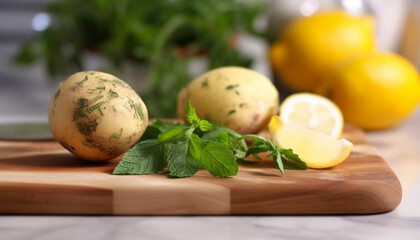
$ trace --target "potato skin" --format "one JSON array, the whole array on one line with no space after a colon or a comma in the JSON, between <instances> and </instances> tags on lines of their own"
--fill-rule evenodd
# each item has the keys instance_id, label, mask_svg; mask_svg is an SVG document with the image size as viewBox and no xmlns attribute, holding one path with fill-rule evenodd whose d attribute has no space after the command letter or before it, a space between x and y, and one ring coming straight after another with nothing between
<instances>
[{"instance_id":1,"label":"potato skin","mask_svg":"<svg viewBox=\"0 0 420 240\"><path fill-rule=\"evenodd\" d=\"M58 142L75 155L83 159L91 161L103 161L112 159L122 154L138 141L146 129L148 122L148 113L145 104L137 94L128 84L114 76L106 73L91 71L75 73L58 85L50 101L48 118L51 131Z\"/></svg>"},{"instance_id":2,"label":"potato skin","mask_svg":"<svg viewBox=\"0 0 420 240\"><path fill-rule=\"evenodd\" d=\"M192 106L194 106L199 117L230 128L242 134L257 133L267 126L270 119L273 115L277 114L279 106L279 93L271 81L260 73L252 70L240 67L223 67L209 71L198 77L188 84L178 95L178 100L177 111L179 117L185 119L185 111L184 106L188 99L191 101Z\"/></svg>"}]
</instances>

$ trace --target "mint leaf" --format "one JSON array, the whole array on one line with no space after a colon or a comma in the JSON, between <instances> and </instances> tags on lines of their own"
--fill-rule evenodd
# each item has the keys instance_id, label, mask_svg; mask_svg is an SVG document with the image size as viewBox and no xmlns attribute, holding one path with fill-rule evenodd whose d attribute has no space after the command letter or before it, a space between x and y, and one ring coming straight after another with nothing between
<instances>
[{"instance_id":1,"label":"mint leaf","mask_svg":"<svg viewBox=\"0 0 420 240\"><path fill-rule=\"evenodd\" d=\"M167 122L162 121L157 119L156 119L152 121L152 126L158 129L161 133L173 128L181 126L185 126L185 125L177 123Z\"/></svg>"},{"instance_id":2,"label":"mint leaf","mask_svg":"<svg viewBox=\"0 0 420 240\"><path fill-rule=\"evenodd\" d=\"M206 142L206 146L201 154L200 162L204 168L210 172L213 176L222 177L228 177L236 175L238 170L238 165L236 159L231 150L224 145L218 142L210 141L211 142Z\"/></svg>"},{"instance_id":3,"label":"mint leaf","mask_svg":"<svg viewBox=\"0 0 420 240\"><path fill-rule=\"evenodd\" d=\"M116 167L112 173L118 175L121 174L150 174L162 172L166 166L166 162L164 157L165 149L165 145L160 143L155 139L151 140L147 140L139 142L132 147L123 157L122 159Z\"/></svg>"},{"instance_id":4,"label":"mint leaf","mask_svg":"<svg viewBox=\"0 0 420 240\"><path fill-rule=\"evenodd\" d=\"M238 155L245 157L244 155L248 148L247 144L243 137L238 133L228 128L217 126L216 128L211 131L207 132L202 136L202 140L216 141L221 143L230 148L236 153L242 153Z\"/></svg>"},{"instance_id":5,"label":"mint leaf","mask_svg":"<svg viewBox=\"0 0 420 240\"><path fill-rule=\"evenodd\" d=\"M284 167L281 155L278 151L277 154L276 153L274 157L273 155L273 159L276 166L281 172L283 175L284 173Z\"/></svg>"},{"instance_id":6,"label":"mint leaf","mask_svg":"<svg viewBox=\"0 0 420 240\"><path fill-rule=\"evenodd\" d=\"M231 129L213 124L205 120L199 119L189 100L185 107L186 117L190 125L177 124L158 120L154 120L152 125L148 126L144 134L138 143L125 154L123 158L114 170L112 174L144 174L159 173L168 168L170 176L179 177L188 177L192 176L202 167L208 170L213 176L222 177L227 177L236 175L238 170L238 162L254 163L258 162L251 159L245 159L251 155L260 160L259 153L268 152L267 157L273 159L277 168L284 174L284 168L293 169L306 169L306 165L291 149L281 149L271 141L260 136L251 134L243 136ZM244 139L251 139L252 143L249 147Z\"/></svg>"},{"instance_id":7,"label":"mint leaf","mask_svg":"<svg viewBox=\"0 0 420 240\"><path fill-rule=\"evenodd\" d=\"M299 156L295 154L289 149L279 149L276 144L269 140L257 135L244 135L243 138L250 138L253 140L253 144L246 153L247 156L252 155L258 159L259 159L258 154L264 152L269 152L267 156L272 158L274 162L276 167L280 170L283 175L284 173L284 168L293 169L306 169L306 164L300 160Z\"/></svg>"},{"instance_id":8,"label":"mint leaf","mask_svg":"<svg viewBox=\"0 0 420 240\"><path fill-rule=\"evenodd\" d=\"M233 151L234 155L237 159L243 159L246 157L247 145L246 141L238 134L232 130L228 129L224 127L217 126L214 130L207 132L202 136L202 140L213 141L215 141L221 143L227 147L232 151Z\"/></svg>"},{"instance_id":9,"label":"mint leaf","mask_svg":"<svg viewBox=\"0 0 420 240\"><path fill-rule=\"evenodd\" d=\"M248 148L248 145L244 138L243 138L241 134L238 133L231 129L225 127L221 127L224 131L228 132L229 136L231 140L235 146L235 148L234 150L236 155L245 154Z\"/></svg>"},{"instance_id":10,"label":"mint leaf","mask_svg":"<svg viewBox=\"0 0 420 240\"><path fill-rule=\"evenodd\" d=\"M268 151L270 151L273 150L269 147L265 145L260 145L262 146L253 146L248 149L246 153L246 156L253 155L260 153L266 152Z\"/></svg>"},{"instance_id":11,"label":"mint leaf","mask_svg":"<svg viewBox=\"0 0 420 240\"><path fill-rule=\"evenodd\" d=\"M191 134L194 129L188 126L178 126L164 132L158 136L158 140L160 143L167 142L173 142L171 143L182 141L188 138Z\"/></svg>"},{"instance_id":12,"label":"mint leaf","mask_svg":"<svg viewBox=\"0 0 420 240\"><path fill-rule=\"evenodd\" d=\"M168 165L170 176L179 177L188 177L192 176L197 172L200 167L200 163L193 159L189 153L188 149L188 145L187 141L181 141L171 146L168 152Z\"/></svg>"},{"instance_id":13,"label":"mint leaf","mask_svg":"<svg viewBox=\"0 0 420 240\"><path fill-rule=\"evenodd\" d=\"M290 149L280 149L279 152L283 161L284 167L284 168L289 169L299 170L303 170L307 169L306 163L301 160L297 154L293 153L294 152Z\"/></svg>"},{"instance_id":14,"label":"mint leaf","mask_svg":"<svg viewBox=\"0 0 420 240\"><path fill-rule=\"evenodd\" d=\"M274 152L276 152L277 148L277 147L273 145L270 141L257 135L253 135L249 134L251 135L245 135L242 137L247 138L251 138L252 140L252 146L249 147L246 153L246 156L252 155L256 156L257 159L259 159L259 157L255 155L257 154L269 151Z\"/></svg>"},{"instance_id":15,"label":"mint leaf","mask_svg":"<svg viewBox=\"0 0 420 240\"><path fill-rule=\"evenodd\" d=\"M153 120L151 125L147 126L147 127L140 140L138 141L143 141L149 139L157 139L160 134L169 130L173 128L185 127L187 126L179 124L168 122L164 122L160 120L154 119L156 120Z\"/></svg>"},{"instance_id":16,"label":"mint leaf","mask_svg":"<svg viewBox=\"0 0 420 240\"><path fill-rule=\"evenodd\" d=\"M206 120L200 120L198 123L198 125L199 129L203 132L207 132L212 130L216 128L217 126L211 123Z\"/></svg>"},{"instance_id":17,"label":"mint leaf","mask_svg":"<svg viewBox=\"0 0 420 240\"><path fill-rule=\"evenodd\" d=\"M188 100L185 106L185 108L186 118L191 125L196 126L199 124L200 120L197 115L195 111L195 109L192 105L190 101L191 100Z\"/></svg>"},{"instance_id":18,"label":"mint leaf","mask_svg":"<svg viewBox=\"0 0 420 240\"><path fill-rule=\"evenodd\" d=\"M223 128L219 126L219 127L216 128L211 131L205 132L201 137L202 140L213 141L223 132L225 132Z\"/></svg>"},{"instance_id":19,"label":"mint leaf","mask_svg":"<svg viewBox=\"0 0 420 240\"><path fill-rule=\"evenodd\" d=\"M203 142L198 135L197 135L193 133L188 140L188 151L191 157L197 161L199 161L201 157L201 154L204 149L205 146Z\"/></svg>"},{"instance_id":20,"label":"mint leaf","mask_svg":"<svg viewBox=\"0 0 420 240\"><path fill-rule=\"evenodd\" d=\"M234 152L235 157L239 160L244 160L246 156L246 151L244 151L240 149L235 149Z\"/></svg>"},{"instance_id":21,"label":"mint leaf","mask_svg":"<svg viewBox=\"0 0 420 240\"><path fill-rule=\"evenodd\" d=\"M150 139L156 139L162 132L156 127L152 125L148 125L146 129L142 136L141 137L139 141L142 141Z\"/></svg>"},{"instance_id":22,"label":"mint leaf","mask_svg":"<svg viewBox=\"0 0 420 240\"><path fill-rule=\"evenodd\" d=\"M228 132L224 131L223 131L215 138L213 140L221 143L227 147L232 150L234 150L236 146L232 140Z\"/></svg>"}]
</instances>

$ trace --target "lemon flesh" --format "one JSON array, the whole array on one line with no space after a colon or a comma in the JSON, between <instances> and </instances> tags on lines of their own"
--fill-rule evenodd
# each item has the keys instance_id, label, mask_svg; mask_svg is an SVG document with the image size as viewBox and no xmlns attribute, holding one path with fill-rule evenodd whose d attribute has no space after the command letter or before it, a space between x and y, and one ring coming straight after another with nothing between
<instances>
[{"instance_id":1,"label":"lemon flesh","mask_svg":"<svg viewBox=\"0 0 420 240\"><path fill-rule=\"evenodd\" d=\"M308 129L327 134L332 137L337 138L341 135L344 121L343 116L340 110L333 102L326 98L315 94L307 93L297 93L289 96L283 101L280 107L280 117L283 123L291 124L292 123Z\"/></svg>"},{"instance_id":2,"label":"lemon flesh","mask_svg":"<svg viewBox=\"0 0 420 240\"><path fill-rule=\"evenodd\" d=\"M287 149L292 149L294 153L298 154L301 160L305 162L308 168L314 168L319 169L332 167L344 161L349 155L352 149L353 145L351 142L345 139L336 139L325 134L306 129L296 125L282 123L281 119L277 116L273 116L269 124L269 129L272 139L279 147Z\"/></svg>"}]
</instances>

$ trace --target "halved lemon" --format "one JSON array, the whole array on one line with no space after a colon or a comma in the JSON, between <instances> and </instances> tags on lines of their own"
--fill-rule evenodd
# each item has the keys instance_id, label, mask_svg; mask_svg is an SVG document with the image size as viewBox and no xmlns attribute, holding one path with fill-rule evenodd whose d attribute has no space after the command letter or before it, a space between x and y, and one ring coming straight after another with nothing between
<instances>
[{"instance_id":1,"label":"halved lemon","mask_svg":"<svg viewBox=\"0 0 420 240\"><path fill-rule=\"evenodd\" d=\"M308 168L315 168L319 169L332 167L344 161L349 155L352 149L353 145L351 142L345 139L337 139L328 135L304 128L296 125L283 123L281 119L277 116L273 116L271 119L268 127L273 141L281 148L290 149L299 156L301 160L305 162Z\"/></svg>"},{"instance_id":2,"label":"halved lemon","mask_svg":"<svg viewBox=\"0 0 420 240\"><path fill-rule=\"evenodd\" d=\"M344 119L343 121L343 116L339 108L330 100L319 95L308 93L296 93L287 97L280 106L280 117L283 123L293 124L312 130L326 134L335 138L337 138L342 134Z\"/></svg>"}]
</instances>

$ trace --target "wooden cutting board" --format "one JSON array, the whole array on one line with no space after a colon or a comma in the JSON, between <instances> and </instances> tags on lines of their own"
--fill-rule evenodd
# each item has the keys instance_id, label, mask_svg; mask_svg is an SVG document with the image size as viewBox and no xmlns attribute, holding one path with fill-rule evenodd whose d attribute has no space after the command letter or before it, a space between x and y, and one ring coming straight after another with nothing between
<instances>
[{"instance_id":1,"label":"wooden cutting board","mask_svg":"<svg viewBox=\"0 0 420 240\"><path fill-rule=\"evenodd\" d=\"M240 165L238 176L230 178L217 178L210 175L204 170L199 171L195 177L178 179L169 178L165 175L123 176L111 174L119 159L106 163L88 163L76 158L54 141L0 141L0 214L65 214L146 215L188 215L277 214L357 214L378 213L392 210L400 203L402 195L399 180L383 159L378 154L374 147L368 143L364 133L354 126L346 125L343 136L354 143L354 148L348 159L338 166L323 170L286 170L282 177L271 160L264 160L258 165Z\"/></svg>"}]
</instances>

